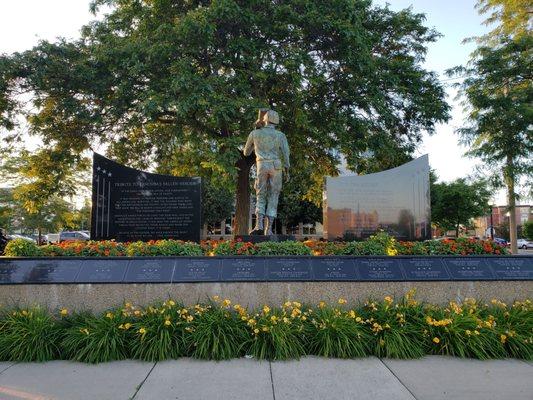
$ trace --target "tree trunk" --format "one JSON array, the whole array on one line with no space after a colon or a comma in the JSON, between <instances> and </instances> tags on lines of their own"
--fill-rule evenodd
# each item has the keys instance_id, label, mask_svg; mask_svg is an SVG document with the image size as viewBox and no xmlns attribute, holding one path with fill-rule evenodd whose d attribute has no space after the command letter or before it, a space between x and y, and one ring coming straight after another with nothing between
<instances>
[{"instance_id":1,"label":"tree trunk","mask_svg":"<svg viewBox=\"0 0 533 400\"><path fill-rule=\"evenodd\" d=\"M516 214L516 199L514 186L515 186L513 169L514 167L512 158L509 154L507 157L506 165L504 168L504 173L505 181L507 188L507 195L509 215L509 232L511 247L511 253L516 255L518 251L517 246L517 237Z\"/></svg>"},{"instance_id":2,"label":"tree trunk","mask_svg":"<svg viewBox=\"0 0 533 400\"><path fill-rule=\"evenodd\" d=\"M38 243L36 244L40 245L42 242L42 231L41 227L38 227Z\"/></svg>"},{"instance_id":3,"label":"tree trunk","mask_svg":"<svg viewBox=\"0 0 533 400\"><path fill-rule=\"evenodd\" d=\"M249 225L250 203L250 170L255 161L255 155L253 154L247 157L243 156L237 161L238 175L237 179L236 196L235 221L234 232L235 235L244 235L248 234Z\"/></svg>"}]
</instances>

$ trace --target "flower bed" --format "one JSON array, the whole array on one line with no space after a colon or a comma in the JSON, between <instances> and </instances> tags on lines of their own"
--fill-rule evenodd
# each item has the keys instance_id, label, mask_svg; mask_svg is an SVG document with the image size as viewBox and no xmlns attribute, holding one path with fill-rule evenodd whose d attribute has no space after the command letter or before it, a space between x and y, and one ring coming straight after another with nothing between
<instances>
[{"instance_id":1,"label":"flower bed","mask_svg":"<svg viewBox=\"0 0 533 400\"><path fill-rule=\"evenodd\" d=\"M73 256L80 257L137 256L176 256L259 255L283 256L290 255L446 255L504 255L509 253L507 249L490 240L477 240L462 238L455 240L431 240L423 242L399 242L385 233L379 233L365 241L359 242L292 241L280 242L264 242L255 244L239 241L204 241L200 243L186 242L175 240L159 240L155 241L122 243L110 241L69 242L40 246L23 239L15 239L7 244L4 255L14 257L53 257L57 256L66 257Z\"/></svg>"},{"instance_id":2,"label":"flower bed","mask_svg":"<svg viewBox=\"0 0 533 400\"><path fill-rule=\"evenodd\" d=\"M48 313L42 308L3 310L0 314L0 360L19 361L42 361L56 359L67 359L93 363L132 358L153 361L187 356L202 359L228 359L247 355L259 359L279 360L297 358L307 354L327 357L348 358L371 356L399 358L417 358L429 353L483 359L511 357L531 360L533 356L533 306L530 300L517 301L510 306L494 299L487 305L468 298L462 303L451 302L444 307L421 303L413 298L413 292L397 300L387 295L381 301L370 300L360 305L350 304L342 297L335 306L321 302L315 306L305 305L295 301L288 301L279 307L265 305L259 309L250 310L227 299L214 298L207 303L186 307L176 301L170 300L144 308L139 308L129 303L96 315L89 313L71 313L67 308Z\"/></svg>"}]
</instances>

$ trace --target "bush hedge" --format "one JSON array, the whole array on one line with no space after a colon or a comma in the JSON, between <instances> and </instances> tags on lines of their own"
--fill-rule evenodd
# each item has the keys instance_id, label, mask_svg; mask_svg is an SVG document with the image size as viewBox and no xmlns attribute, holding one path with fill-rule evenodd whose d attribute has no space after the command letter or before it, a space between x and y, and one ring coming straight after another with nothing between
<instances>
[{"instance_id":1,"label":"bush hedge","mask_svg":"<svg viewBox=\"0 0 533 400\"><path fill-rule=\"evenodd\" d=\"M171 299L142 309L129 303L96 315L87 312L73 313L66 309L50 312L38 307L28 309L20 308L0 311L0 361L43 361L57 359L67 359L93 363L130 358L152 361L178 358L184 356L219 360L245 356L273 360L294 359L304 355L344 358L372 356L399 358L416 358L428 354L449 355L482 359L510 357L533 360L533 306L530 300L516 301L510 307L496 299L486 304L468 298L463 303L451 302L445 307L418 302L410 292L397 300L388 295L381 300L369 300L363 304L350 304L344 299L339 299L337 304L320 303L315 306L305 305L295 301L288 301L278 307L264 306L257 309L248 309L227 299L214 298L206 303L187 307Z\"/></svg>"},{"instance_id":2,"label":"bush hedge","mask_svg":"<svg viewBox=\"0 0 533 400\"><path fill-rule=\"evenodd\" d=\"M254 243L231 240L216 241L210 240L197 243L169 239L144 242L139 241L126 243L107 241L66 242L41 246L23 239L17 239L8 243L5 250L5 255L15 257L34 257L39 256L52 257L56 256L67 257L73 256L90 257L131 256L187 256L248 255L274 256L297 255L455 255L502 255L509 254L508 249L490 240L477 240L466 238L459 238L455 240L430 240L423 242L400 242L383 232L375 235L364 241L358 242L330 242L309 240L303 242L295 241Z\"/></svg>"}]
</instances>

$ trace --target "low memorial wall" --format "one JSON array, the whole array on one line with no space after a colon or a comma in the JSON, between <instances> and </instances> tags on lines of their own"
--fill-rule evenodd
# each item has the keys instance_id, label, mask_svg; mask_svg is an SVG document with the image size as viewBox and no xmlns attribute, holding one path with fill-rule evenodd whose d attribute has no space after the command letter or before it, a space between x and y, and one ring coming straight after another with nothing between
<instances>
[{"instance_id":1,"label":"low memorial wall","mask_svg":"<svg viewBox=\"0 0 533 400\"><path fill-rule=\"evenodd\" d=\"M315 303L322 301L335 301L340 297L362 302L370 297L380 298L386 295L401 295L416 287L419 299L439 304L471 297L488 300L495 298L508 302L533 297L533 256L367 256L285 256L281 257L229 256L223 257L42 258L0 258L0 305L23 305L42 304L50 308L65 307L97 311L128 301L143 305L170 297L188 304L206 300L215 295L227 297L243 305L256 306L267 304L278 304L287 300Z\"/></svg>"}]
</instances>

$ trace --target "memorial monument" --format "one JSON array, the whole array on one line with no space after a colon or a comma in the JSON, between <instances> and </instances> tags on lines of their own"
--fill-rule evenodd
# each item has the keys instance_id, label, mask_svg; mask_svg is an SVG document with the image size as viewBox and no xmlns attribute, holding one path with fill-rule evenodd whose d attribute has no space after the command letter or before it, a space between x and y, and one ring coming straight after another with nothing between
<instances>
[{"instance_id":1,"label":"memorial monument","mask_svg":"<svg viewBox=\"0 0 533 400\"><path fill-rule=\"evenodd\" d=\"M94 152L93 159L92 204L91 223L91 240L114 239L118 241L152 240L169 238L196 241L200 241L201 217L201 178L179 177L149 173L123 166Z\"/></svg>"},{"instance_id":2,"label":"memorial monument","mask_svg":"<svg viewBox=\"0 0 533 400\"><path fill-rule=\"evenodd\" d=\"M256 225L250 233L252 235L272 235L273 222L277 215L277 205L282 186L283 174L288 181L289 177L288 171L290 164L288 143L285 135L275 127L279 124L279 114L273 110L261 109L259 114L255 129L249 135L244 148L244 155L248 156L255 151L257 175L255 183L256 197Z\"/></svg>"},{"instance_id":3,"label":"memorial monument","mask_svg":"<svg viewBox=\"0 0 533 400\"><path fill-rule=\"evenodd\" d=\"M392 169L373 174L327 177L326 182L323 201L324 223L324 237L329 240L361 240L367 238L379 230L383 230L400 240L425 240L431 238L430 217L430 200L429 169L428 155L419 158Z\"/></svg>"}]
</instances>

